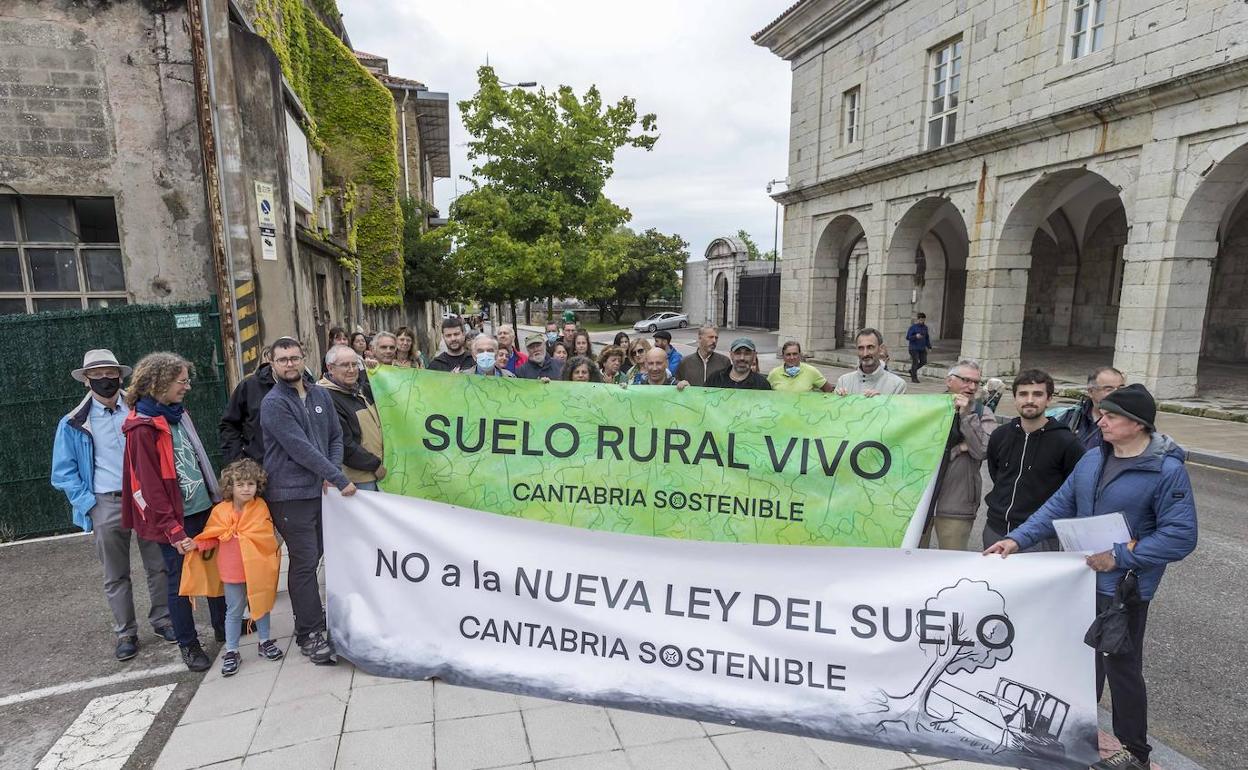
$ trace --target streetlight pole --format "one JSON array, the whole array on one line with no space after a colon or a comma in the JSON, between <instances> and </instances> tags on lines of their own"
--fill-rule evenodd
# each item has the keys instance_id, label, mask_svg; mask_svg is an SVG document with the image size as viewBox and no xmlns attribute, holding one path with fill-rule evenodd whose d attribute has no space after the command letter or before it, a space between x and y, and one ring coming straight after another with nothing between
<instances>
[{"instance_id":1,"label":"streetlight pole","mask_svg":"<svg viewBox=\"0 0 1248 770\"><path fill-rule=\"evenodd\" d=\"M780 209L779 201L776 201L773 235L773 260L772 273L776 273L778 254L778 225ZM786 177L785 179L775 179L771 180L767 183L766 190L769 196L772 194L774 185L781 184L788 186L788 181Z\"/></svg>"}]
</instances>

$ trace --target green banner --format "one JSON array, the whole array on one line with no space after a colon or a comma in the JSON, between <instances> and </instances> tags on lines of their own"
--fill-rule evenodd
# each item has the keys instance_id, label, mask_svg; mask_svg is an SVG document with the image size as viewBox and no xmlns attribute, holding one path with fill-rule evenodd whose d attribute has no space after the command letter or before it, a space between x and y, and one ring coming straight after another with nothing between
<instances>
[{"instance_id":1,"label":"green banner","mask_svg":"<svg viewBox=\"0 0 1248 770\"><path fill-rule=\"evenodd\" d=\"M369 377L383 424L387 475L380 485L383 491L439 501L480 510L587 528L674 538L777 544L898 547L940 462L954 411L949 396L864 397L717 389L606 385L506 379L383 367Z\"/></svg>"}]
</instances>

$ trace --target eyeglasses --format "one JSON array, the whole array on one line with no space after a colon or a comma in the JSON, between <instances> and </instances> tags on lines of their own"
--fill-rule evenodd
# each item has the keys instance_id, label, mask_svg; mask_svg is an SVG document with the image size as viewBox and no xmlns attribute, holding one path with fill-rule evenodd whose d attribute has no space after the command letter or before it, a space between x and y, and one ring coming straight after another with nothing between
<instances>
[{"instance_id":1,"label":"eyeglasses","mask_svg":"<svg viewBox=\"0 0 1248 770\"><path fill-rule=\"evenodd\" d=\"M286 366L291 365L297 365L303 361L303 356L291 356L274 359L274 363Z\"/></svg>"},{"instance_id":2,"label":"eyeglasses","mask_svg":"<svg viewBox=\"0 0 1248 770\"><path fill-rule=\"evenodd\" d=\"M178 379L174 381L177 384L184 385L182 386L191 387L192 381L189 377L184 379Z\"/></svg>"},{"instance_id":3,"label":"eyeglasses","mask_svg":"<svg viewBox=\"0 0 1248 770\"><path fill-rule=\"evenodd\" d=\"M950 376L969 384L979 385L982 381L978 379L968 378L958 374L954 373L950 375Z\"/></svg>"},{"instance_id":4,"label":"eyeglasses","mask_svg":"<svg viewBox=\"0 0 1248 770\"><path fill-rule=\"evenodd\" d=\"M645 349L636 349L631 352L631 355L634 357L642 355L645 353Z\"/></svg>"}]
</instances>

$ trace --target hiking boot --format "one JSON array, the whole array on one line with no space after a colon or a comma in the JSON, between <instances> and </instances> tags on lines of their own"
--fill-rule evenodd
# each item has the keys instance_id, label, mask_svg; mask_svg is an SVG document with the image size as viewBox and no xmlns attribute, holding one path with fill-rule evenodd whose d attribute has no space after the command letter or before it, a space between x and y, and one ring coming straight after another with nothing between
<instances>
[{"instance_id":1,"label":"hiking boot","mask_svg":"<svg viewBox=\"0 0 1248 770\"><path fill-rule=\"evenodd\" d=\"M1127 749L1122 749L1090 766L1090 770L1149 770L1150 766L1149 762L1142 762Z\"/></svg>"},{"instance_id":2,"label":"hiking boot","mask_svg":"<svg viewBox=\"0 0 1248 770\"><path fill-rule=\"evenodd\" d=\"M258 644L258 655L272 661L280 660L284 655L283 651L271 640L264 640Z\"/></svg>"},{"instance_id":3,"label":"hiking boot","mask_svg":"<svg viewBox=\"0 0 1248 770\"><path fill-rule=\"evenodd\" d=\"M241 663L241 656L239 652L235 650L225 651L222 657L221 673L223 677L230 677L237 673Z\"/></svg>"},{"instance_id":4,"label":"hiking boot","mask_svg":"<svg viewBox=\"0 0 1248 770\"><path fill-rule=\"evenodd\" d=\"M118 661L125 661L134 658L138 652L138 642L137 637L131 636L118 638L115 649L115 656Z\"/></svg>"},{"instance_id":5,"label":"hiking boot","mask_svg":"<svg viewBox=\"0 0 1248 770\"><path fill-rule=\"evenodd\" d=\"M315 665L331 665L336 664L336 651L325 631L318 631L309 635L301 647L301 653L309 658Z\"/></svg>"},{"instance_id":6,"label":"hiking boot","mask_svg":"<svg viewBox=\"0 0 1248 770\"><path fill-rule=\"evenodd\" d=\"M176 633L171 625L165 626L153 629L156 636L161 638L168 643L177 643L177 638Z\"/></svg>"},{"instance_id":7,"label":"hiking boot","mask_svg":"<svg viewBox=\"0 0 1248 770\"><path fill-rule=\"evenodd\" d=\"M193 672L201 672L205 671L211 667L211 662L198 641L195 641L181 648L182 659L189 670Z\"/></svg>"}]
</instances>

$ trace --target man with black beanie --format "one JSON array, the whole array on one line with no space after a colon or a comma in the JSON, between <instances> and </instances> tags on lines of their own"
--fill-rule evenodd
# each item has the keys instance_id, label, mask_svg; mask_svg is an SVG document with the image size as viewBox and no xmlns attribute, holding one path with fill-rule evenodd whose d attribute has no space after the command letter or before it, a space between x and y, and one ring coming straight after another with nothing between
<instances>
[{"instance_id":1,"label":"man with black beanie","mask_svg":"<svg viewBox=\"0 0 1248 770\"><path fill-rule=\"evenodd\" d=\"M1098 701L1108 680L1113 704L1113 732L1124 748L1092 766L1096 770L1147 770L1151 748L1147 739L1147 695L1143 672L1143 649L1148 608L1168 564L1180 560L1193 551L1197 541L1197 518L1190 481L1184 465L1186 453L1168 437L1155 431L1156 403L1144 385L1134 384L1113 391L1101 401L1098 423L1104 442L1099 448L1087 452L1055 495L1008 536L984 550L984 554L1010 555L1055 535L1054 519L1119 513L1125 518L1131 540L1085 558L1097 575L1097 612L1105 611L1113 601L1119 582L1131 570L1138 580L1139 601L1127 604L1127 626L1131 640L1130 650L1122 653L1099 653L1095 657Z\"/></svg>"}]
</instances>

